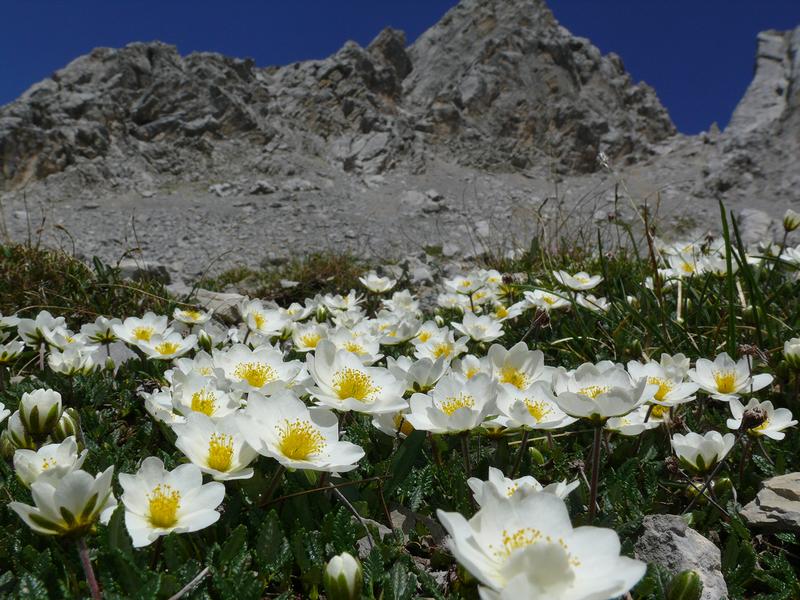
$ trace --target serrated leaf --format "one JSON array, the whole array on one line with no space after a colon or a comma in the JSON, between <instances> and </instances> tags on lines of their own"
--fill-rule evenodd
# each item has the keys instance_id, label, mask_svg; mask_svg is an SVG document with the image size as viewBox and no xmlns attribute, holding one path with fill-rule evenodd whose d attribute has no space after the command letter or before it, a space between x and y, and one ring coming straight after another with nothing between
<instances>
[{"instance_id":1,"label":"serrated leaf","mask_svg":"<svg viewBox=\"0 0 800 600\"><path fill-rule=\"evenodd\" d=\"M219 566L227 566L246 546L247 528L243 525L239 525L230 535L220 550L219 559Z\"/></svg>"},{"instance_id":2,"label":"serrated leaf","mask_svg":"<svg viewBox=\"0 0 800 600\"><path fill-rule=\"evenodd\" d=\"M394 565L390 571L386 580L386 584L383 596L389 600L410 600L416 592L417 586L417 576L410 572L402 562L398 561Z\"/></svg>"},{"instance_id":3,"label":"serrated leaf","mask_svg":"<svg viewBox=\"0 0 800 600\"><path fill-rule=\"evenodd\" d=\"M21 576L17 590L17 594L15 597L19 600L49 600L49 594L46 586L42 580L29 573L26 573Z\"/></svg>"}]
</instances>

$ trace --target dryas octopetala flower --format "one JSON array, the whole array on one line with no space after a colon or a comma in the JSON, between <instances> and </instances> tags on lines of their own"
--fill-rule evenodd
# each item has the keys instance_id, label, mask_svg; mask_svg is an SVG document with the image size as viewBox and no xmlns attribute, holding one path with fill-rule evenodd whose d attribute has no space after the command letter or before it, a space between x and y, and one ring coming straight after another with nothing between
<instances>
[{"instance_id":1,"label":"dryas octopetala flower","mask_svg":"<svg viewBox=\"0 0 800 600\"><path fill-rule=\"evenodd\" d=\"M467 336L456 339L453 331L446 328L432 330L424 326L412 343L415 347L414 356L418 359L427 358L434 360L442 357L449 361L453 359L467 351Z\"/></svg>"},{"instance_id":2,"label":"dryas octopetala flower","mask_svg":"<svg viewBox=\"0 0 800 600\"><path fill-rule=\"evenodd\" d=\"M784 215L783 220L783 227L786 232L791 232L799 228L800 228L800 213L797 212L791 209L787 209Z\"/></svg>"},{"instance_id":3,"label":"dryas octopetala flower","mask_svg":"<svg viewBox=\"0 0 800 600\"><path fill-rule=\"evenodd\" d=\"M465 312L461 323L452 323L453 328L464 335L477 342L490 342L500 338L504 334L502 322L489 315L476 316L473 312Z\"/></svg>"},{"instance_id":4,"label":"dryas octopetala flower","mask_svg":"<svg viewBox=\"0 0 800 600\"><path fill-rule=\"evenodd\" d=\"M329 329L326 325L315 322L297 323L293 326L292 335L293 349L298 352L307 352L315 350L320 341L327 339L328 335Z\"/></svg>"},{"instance_id":5,"label":"dryas octopetala flower","mask_svg":"<svg viewBox=\"0 0 800 600\"><path fill-rule=\"evenodd\" d=\"M219 419L232 413L241 406L240 392L226 392L219 388L217 380L213 377L207 377L194 372L187 374L179 371L172 374L172 385L171 398L172 408L181 415L186 416L194 412L201 413L213 419Z\"/></svg>"},{"instance_id":6,"label":"dryas octopetala flower","mask_svg":"<svg viewBox=\"0 0 800 600\"><path fill-rule=\"evenodd\" d=\"M48 344L54 333L61 329L65 329L66 323L64 317L53 317L48 311L44 310L37 314L34 319L22 318L18 320L17 327L19 336L25 343L34 348L38 348L43 344Z\"/></svg>"},{"instance_id":7,"label":"dryas octopetala flower","mask_svg":"<svg viewBox=\"0 0 800 600\"><path fill-rule=\"evenodd\" d=\"M389 277L379 277L375 271L370 271L363 276L359 277L359 281L370 291L377 294L381 294L390 291L396 285L397 281Z\"/></svg>"},{"instance_id":8,"label":"dryas octopetala flower","mask_svg":"<svg viewBox=\"0 0 800 600\"><path fill-rule=\"evenodd\" d=\"M525 301L528 306L538 308L548 312L552 310L566 309L571 306L571 302L562 296L552 292L540 289L536 289L532 291L525 291L524 294Z\"/></svg>"},{"instance_id":9,"label":"dryas octopetala flower","mask_svg":"<svg viewBox=\"0 0 800 600\"><path fill-rule=\"evenodd\" d=\"M577 419L566 414L559 406L548 382L538 381L524 389L520 389L506 384L500 387L497 398L497 408L500 414L498 418L505 426L513 428L522 427L530 429L536 429L549 430L563 428L577 421Z\"/></svg>"},{"instance_id":10,"label":"dryas octopetala flower","mask_svg":"<svg viewBox=\"0 0 800 600\"><path fill-rule=\"evenodd\" d=\"M607 418L626 415L654 396L657 386L648 384L645 379L634 383L626 371L619 365L605 361L595 365L591 363L584 363L571 373L562 368L556 371L554 378L554 389L558 406L567 414L574 417L587 419L596 423L603 423Z\"/></svg>"},{"instance_id":11,"label":"dryas octopetala flower","mask_svg":"<svg viewBox=\"0 0 800 600\"><path fill-rule=\"evenodd\" d=\"M122 323L113 325L112 328L115 335L120 339L133 346L138 346L140 342L148 342L156 335L163 336L169 333L168 326L168 318L165 316L158 316L151 312L147 312L141 318L135 317L128 317Z\"/></svg>"},{"instance_id":12,"label":"dryas octopetala flower","mask_svg":"<svg viewBox=\"0 0 800 600\"><path fill-rule=\"evenodd\" d=\"M716 399L724 401L757 391L769 386L773 378L771 374L760 374L752 375L752 360L748 355L736 362L724 351L712 361L702 358L697 360L696 367L688 372L688 376L704 391Z\"/></svg>"},{"instance_id":13,"label":"dryas octopetala flower","mask_svg":"<svg viewBox=\"0 0 800 600\"><path fill-rule=\"evenodd\" d=\"M783 356L789 366L795 370L800 370L800 338L791 338L784 343Z\"/></svg>"},{"instance_id":14,"label":"dryas octopetala flower","mask_svg":"<svg viewBox=\"0 0 800 600\"><path fill-rule=\"evenodd\" d=\"M116 318L109 319L102 316L98 316L93 323L87 323L81 326L80 333L90 342L95 344L108 345L118 341L118 339L113 329L115 325L122 325L121 320Z\"/></svg>"},{"instance_id":15,"label":"dryas octopetala flower","mask_svg":"<svg viewBox=\"0 0 800 600\"><path fill-rule=\"evenodd\" d=\"M308 407L291 392L287 390L267 399L256 394L249 394L246 410L237 414L237 424L248 444L260 454L273 458L286 468L333 472L346 472L356 468L356 464L364 455L363 449L352 443L339 440L338 420L335 413L328 409L320 407Z\"/></svg>"},{"instance_id":16,"label":"dryas octopetala flower","mask_svg":"<svg viewBox=\"0 0 800 600\"><path fill-rule=\"evenodd\" d=\"M590 275L585 272L579 272L573 275L563 270L553 271L553 277L561 286L577 291L583 291L593 289L603 281L602 277L598 275Z\"/></svg>"},{"instance_id":17,"label":"dryas octopetala flower","mask_svg":"<svg viewBox=\"0 0 800 600\"><path fill-rule=\"evenodd\" d=\"M695 400L694 394L699 389L699 385L695 383L682 381L686 371L674 365L679 355L675 358L663 353L661 363L650 361L643 364L637 361L630 361L626 367L633 381L645 380L648 384L658 386L651 401L655 403L667 406L673 406Z\"/></svg>"},{"instance_id":18,"label":"dryas octopetala flower","mask_svg":"<svg viewBox=\"0 0 800 600\"><path fill-rule=\"evenodd\" d=\"M194 349L197 344L197 336L192 334L184 338L177 332L171 332L163 335L159 334L155 334L148 340L142 340L137 345L149 358L157 360L170 360L184 355Z\"/></svg>"},{"instance_id":19,"label":"dryas octopetala flower","mask_svg":"<svg viewBox=\"0 0 800 600\"><path fill-rule=\"evenodd\" d=\"M392 375L400 381L404 381L406 392L419 392L424 393L430 390L445 373L447 366L446 360L441 357L434 361L429 358L424 358L416 361L402 355L396 359L390 356L386 358L387 368Z\"/></svg>"},{"instance_id":20,"label":"dryas octopetala flower","mask_svg":"<svg viewBox=\"0 0 800 600\"><path fill-rule=\"evenodd\" d=\"M27 488L36 481L46 478L60 478L73 471L80 469L84 461L87 451L86 449L79 453L75 436L69 436L59 444L47 444L35 451L27 449L19 449L15 451L13 458L14 469L18 478Z\"/></svg>"},{"instance_id":21,"label":"dryas octopetala flower","mask_svg":"<svg viewBox=\"0 0 800 600\"><path fill-rule=\"evenodd\" d=\"M322 404L339 410L360 412L368 414L393 413L404 409L408 405L403 398L405 383L397 379L385 368L364 366L358 356L345 350L337 349L332 342L326 340L319 343L315 353L306 355L307 368L316 385L310 391L313 397Z\"/></svg>"},{"instance_id":22,"label":"dryas octopetala flower","mask_svg":"<svg viewBox=\"0 0 800 600\"><path fill-rule=\"evenodd\" d=\"M610 308L611 305L605 297L601 297L599 298L591 294L585 295L580 293L576 295L576 304L593 312L607 312Z\"/></svg>"},{"instance_id":23,"label":"dryas octopetala flower","mask_svg":"<svg viewBox=\"0 0 800 600\"><path fill-rule=\"evenodd\" d=\"M173 312L173 318L177 321L191 325L201 325L207 323L212 318L213 314L212 312L208 312L193 308L183 309L176 307Z\"/></svg>"},{"instance_id":24,"label":"dryas octopetala flower","mask_svg":"<svg viewBox=\"0 0 800 600\"><path fill-rule=\"evenodd\" d=\"M214 350L212 354L214 367L222 370L233 388L248 392L255 391L267 394L273 393L282 389L304 384L307 377L303 364L296 360L284 362L282 352L273 346L258 346L252 350L244 344L236 344L225 350Z\"/></svg>"},{"instance_id":25,"label":"dryas octopetala flower","mask_svg":"<svg viewBox=\"0 0 800 600\"><path fill-rule=\"evenodd\" d=\"M692 432L685 435L681 434L674 434L671 440L672 446L681 464L692 471L699 474L707 473L730 452L736 441L734 434L730 433L723 435L715 431L710 431L702 435Z\"/></svg>"},{"instance_id":26,"label":"dryas octopetala flower","mask_svg":"<svg viewBox=\"0 0 800 600\"><path fill-rule=\"evenodd\" d=\"M611 529L592 527L573 528L564 501L550 493L533 493L513 502L489 494L480 510L468 521L460 514L437 511L438 517L451 537L448 545L459 563L481 583L480 594L482 600L606 600L623 595L639 581L646 571L646 564L620 555L620 543L617 534Z\"/></svg>"},{"instance_id":27,"label":"dryas octopetala flower","mask_svg":"<svg viewBox=\"0 0 800 600\"><path fill-rule=\"evenodd\" d=\"M727 428L738 431L741 427L746 412L756 409L761 410L765 418L761 423L749 429L748 434L755 436L765 436L775 440L782 440L785 436L783 430L797 424L797 420L793 420L791 410L784 408L774 408L771 401L760 402L755 398L751 398L747 405L743 406L739 400L734 398L728 403L733 418L727 420Z\"/></svg>"},{"instance_id":28,"label":"dryas octopetala flower","mask_svg":"<svg viewBox=\"0 0 800 600\"><path fill-rule=\"evenodd\" d=\"M498 344L492 345L489 349L487 355L493 378L502 386L510 386L520 390L525 390L538 381L550 380L552 374L544 364L544 357L542 352L538 350L529 350L525 342L519 342L510 349Z\"/></svg>"},{"instance_id":29,"label":"dryas octopetala flower","mask_svg":"<svg viewBox=\"0 0 800 600\"><path fill-rule=\"evenodd\" d=\"M640 434L647 430L654 429L660 426L669 415L669 408L662 405L656 404L651 406L645 405L639 407L633 411L621 417L614 417L607 420L604 426L607 430L614 431L625 436L635 436Z\"/></svg>"},{"instance_id":30,"label":"dryas octopetala flower","mask_svg":"<svg viewBox=\"0 0 800 600\"><path fill-rule=\"evenodd\" d=\"M553 494L562 499L566 498L568 494L579 486L578 479L568 484L566 480L544 486L531 476L526 476L516 479L506 478L498 468L489 467L487 482L477 478L470 478L467 483L472 491L477 505L482 506L488 502L487 496L492 495L502 499L509 498L521 499L532 494L541 492Z\"/></svg>"},{"instance_id":31,"label":"dryas octopetala flower","mask_svg":"<svg viewBox=\"0 0 800 600\"><path fill-rule=\"evenodd\" d=\"M1 401L0 404L0 423L1 423L8 417L11 412L10 410L5 408L5 406Z\"/></svg>"},{"instance_id":32,"label":"dryas octopetala flower","mask_svg":"<svg viewBox=\"0 0 800 600\"><path fill-rule=\"evenodd\" d=\"M95 347L68 346L63 350L52 349L47 360L49 366L54 372L69 376L73 376L79 374L88 374L100 367L94 360Z\"/></svg>"},{"instance_id":33,"label":"dryas octopetala flower","mask_svg":"<svg viewBox=\"0 0 800 600\"><path fill-rule=\"evenodd\" d=\"M362 598L363 574L361 565L357 559L347 552L343 552L339 555L335 556L327 563L323 577L323 582L328 600L358 600Z\"/></svg>"},{"instance_id":34,"label":"dryas octopetala flower","mask_svg":"<svg viewBox=\"0 0 800 600\"><path fill-rule=\"evenodd\" d=\"M175 445L191 462L218 481L251 478L254 470L248 466L258 455L245 441L236 423L236 415L232 414L214 421L204 414L197 412L193 412L187 416L185 423L179 423L172 425L177 437Z\"/></svg>"},{"instance_id":35,"label":"dryas octopetala flower","mask_svg":"<svg viewBox=\"0 0 800 600\"><path fill-rule=\"evenodd\" d=\"M142 463L136 474L119 474L119 483L123 490L121 500L125 508L125 525L135 547L147 546L159 537L173 532L182 533L197 531L215 523L221 515L216 509L224 498L224 485L217 482L203 484L202 471L195 464L183 464L170 471L165 469L162 461L156 457L147 457Z\"/></svg>"},{"instance_id":36,"label":"dryas octopetala flower","mask_svg":"<svg viewBox=\"0 0 800 600\"><path fill-rule=\"evenodd\" d=\"M114 466L95 476L81 470L75 470L66 474L60 478L43 478L32 483L31 490L34 507L20 502L12 502L8 505L35 532L45 535L82 535L91 529L98 519L104 523L108 522L116 504L111 488Z\"/></svg>"},{"instance_id":37,"label":"dryas octopetala flower","mask_svg":"<svg viewBox=\"0 0 800 600\"><path fill-rule=\"evenodd\" d=\"M442 434L468 431L480 425L495 408L496 385L486 374L479 374L470 379L456 373L450 373L441 378L428 394L414 393L410 399L410 410L405 419L416 429Z\"/></svg>"},{"instance_id":38,"label":"dryas octopetala flower","mask_svg":"<svg viewBox=\"0 0 800 600\"><path fill-rule=\"evenodd\" d=\"M55 426L61 416L62 410L62 399L60 393L47 389L39 389L31 392L23 393L19 406L19 418L26 431L34 437L47 435Z\"/></svg>"}]
</instances>

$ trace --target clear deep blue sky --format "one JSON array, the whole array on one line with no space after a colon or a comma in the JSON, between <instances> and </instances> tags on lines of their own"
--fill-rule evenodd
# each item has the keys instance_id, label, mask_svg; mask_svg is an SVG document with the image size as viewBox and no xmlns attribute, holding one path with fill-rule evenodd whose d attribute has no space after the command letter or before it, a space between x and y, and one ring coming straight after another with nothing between
<instances>
[{"instance_id":1,"label":"clear deep blue sky","mask_svg":"<svg viewBox=\"0 0 800 600\"><path fill-rule=\"evenodd\" d=\"M350 38L365 45L386 25L405 30L410 42L440 18L457 0L193 0L0 0L0 105L11 101L33 83L44 78L74 58L97 46L120 46L133 41L162 40L176 45L183 54L197 50L216 51L234 56L254 58L260 66L328 56ZM715 120L723 127L751 78L757 32L766 29L789 29L800 24L800 0L549 0L557 18L574 33L591 39L603 52L616 51L636 80L645 80L653 86L681 132L694 133L705 129Z\"/></svg>"}]
</instances>

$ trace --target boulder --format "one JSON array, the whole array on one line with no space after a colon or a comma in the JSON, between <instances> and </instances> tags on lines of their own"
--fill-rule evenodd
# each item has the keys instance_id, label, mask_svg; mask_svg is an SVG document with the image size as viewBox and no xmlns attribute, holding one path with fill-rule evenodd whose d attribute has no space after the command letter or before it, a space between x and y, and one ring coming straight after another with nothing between
<instances>
[{"instance_id":1,"label":"boulder","mask_svg":"<svg viewBox=\"0 0 800 600\"><path fill-rule=\"evenodd\" d=\"M635 555L638 559L662 566L674 574L687 570L694 570L699 574L703 584L702 600L724 600L728 598L727 587L721 572L721 554L719 549L710 541L688 526L684 519L675 515L649 515L644 518L643 523L644 530L635 545Z\"/></svg>"},{"instance_id":2,"label":"boulder","mask_svg":"<svg viewBox=\"0 0 800 600\"><path fill-rule=\"evenodd\" d=\"M740 513L747 523L756 529L774 532L783 532L800 533L800 471L770 478L762 482L762 488L758 493L755 499L744 507Z\"/></svg>"}]
</instances>

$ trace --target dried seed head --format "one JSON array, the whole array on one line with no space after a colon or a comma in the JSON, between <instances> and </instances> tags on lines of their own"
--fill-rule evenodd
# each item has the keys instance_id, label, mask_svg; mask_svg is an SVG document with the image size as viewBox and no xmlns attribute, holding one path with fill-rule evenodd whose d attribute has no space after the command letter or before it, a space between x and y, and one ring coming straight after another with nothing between
<instances>
[{"instance_id":1,"label":"dried seed head","mask_svg":"<svg viewBox=\"0 0 800 600\"><path fill-rule=\"evenodd\" d=\"M680 470L679 460L674 456L669 456L664 461L668 472L673 475L679 474Z\"/></svg>"},{"instance_id":2,"label":"dried seed head","mask_svg":"<svg viewBox=\"0 0 800 600\"><path fill-rule=\"evenodd\" d=\"M765 410L759 407L754 407L744 412L740 428L745 431L758 427L767 419L767 414Z\"/></svg>"}]
</instances>

